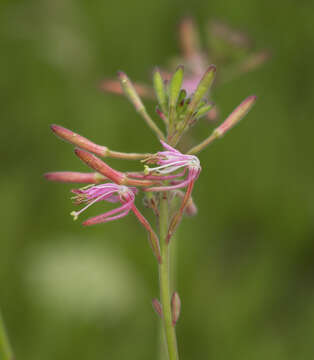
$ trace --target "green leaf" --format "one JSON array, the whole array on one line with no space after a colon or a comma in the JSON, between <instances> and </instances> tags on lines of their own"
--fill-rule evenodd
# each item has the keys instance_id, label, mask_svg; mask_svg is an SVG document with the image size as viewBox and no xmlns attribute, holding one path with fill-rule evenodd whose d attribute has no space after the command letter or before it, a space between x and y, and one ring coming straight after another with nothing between
<instances>
[{"instance_id":1,"label":"green leaf","mask_svg":"<svg viewBox=\"0 0 314 360\"><path fill-rule=\"evenodd\" d=\"M192 114L196 109L200 102L209 90L213 83L215 76L216 71L216 67L214 65L210 65L203 77L200 81L187 110L187 116L191 116Z\"/></svg>"},{"instance_id":2,"label":"green leaf","mask_svg":"<svg viewBox=\"0 0 314 360\"><path fill-rule=\"evenodd\" d=\"M183 76L184 72L183 67L181 64L177 69L172 78L169 85L169 104L170 108L174 108L176 106L180 92L183 80Z\"/></svg>"},{"instance_id":3,"label":"green leaf","mask_svg":"<svg viewBox=\"0 0 314 360\"><path fill-rule=\"evenodd\" d=\"M160 73L158 69L156 69L153 74L153 82L154 88L158 102L162 111L166 116L168 112L167 105L167 96L165 88L164 82Z\"/></svg>"},{"instance_id":4,"label":"green leaf","mask_svg":"<svg viewBox=\"0 0 314 360\"><path fill-rule=\"evenodd\" d=\"M198 119L203 116L209 111L212 109L213 105L214 104L208 104L206 105L205 105L199 108L198 110L194 116Z\"/></svg>"}]
</instances>

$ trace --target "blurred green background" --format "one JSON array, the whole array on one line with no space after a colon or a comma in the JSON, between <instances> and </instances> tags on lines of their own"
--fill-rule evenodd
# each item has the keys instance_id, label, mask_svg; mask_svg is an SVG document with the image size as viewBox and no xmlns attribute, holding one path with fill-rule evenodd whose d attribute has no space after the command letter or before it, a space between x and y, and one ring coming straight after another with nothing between
<instances>
[{"instance_id":1,"label":"blurred green background","mask_svg":"<svg viewBox=\"0 0 314 360\"><path fill-rule=\"evenodd\" d=\"M1 178L0 303L17 358L27 360L112 359L158 359L158 321L151 307L151 298L158 296L156 263L146 242L146 235L133 216L101 226L83 228L68 215L73 209L70 199L71 185L47 183L41 175L45 172L55 170L87 170L73 154L72 147L53 136L48 125L52 123L63 125L115 150L145 152L159 150L158 142L125 99L101 93L98 88L101 78L114 76L117 70L124 70L133 79L148 81L153 65L166 65L168 57L178 53L176 27L182 15L192 14L203 31L208 19L219 19L250 33L259 48L269 48L273 58L260 69L217 89L214 95L224 117L249 94L257 94L259 99L254 109L240 126L199 155L203 169L194 194L199 210L198 216L185 221L179 232L177 265L178 269L177 289L182 299L182 316L177 327L181 359L251 360L272 359L309 359L314 357L314 227L313 107L314 5L312 1L171 1L145 1L119 2L71 0L0 0L1 65ZM202 122L194 131L195 138L201 140L209 131L209 123ZM110 161L118 169L131 169L128 162ZM95 207L86 215L97 214L101 208Z\"/></svg>"}]
</instances>

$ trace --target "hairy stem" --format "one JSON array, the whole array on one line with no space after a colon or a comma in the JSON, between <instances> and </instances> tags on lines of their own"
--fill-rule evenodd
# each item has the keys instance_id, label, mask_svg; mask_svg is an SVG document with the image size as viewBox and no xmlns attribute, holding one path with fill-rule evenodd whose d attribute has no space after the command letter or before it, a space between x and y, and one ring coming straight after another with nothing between
<instances>
[{"instance_id":1,"label":"hairy stem","mask_svg":"<svg viewBox=\"0 0 314 360\"><path fill-rule=\"evenodd\" d=\"M0 359L3 360L12 360L14 359L13 354L5 328L4 323L0 312Z\"/></svg>"},{"instance_id":2,"label":"hairy stem","mask_svg":"<svg viewBox=\"0 0 314 360\"><path fill-rule=\"evenodd\" d=\"M166 193L162 195L163 197L160 204L160 235L161 257L162 262L159 266L160 297L162 307L163 315L163 323L167 346L168 350L169 360L179 360L176 337L175 328L172 322L171 297L170 288L170 278L169 255L169 243L167 243L168 221L168 204L167 195Z\"/></svg>"}]
</instances>

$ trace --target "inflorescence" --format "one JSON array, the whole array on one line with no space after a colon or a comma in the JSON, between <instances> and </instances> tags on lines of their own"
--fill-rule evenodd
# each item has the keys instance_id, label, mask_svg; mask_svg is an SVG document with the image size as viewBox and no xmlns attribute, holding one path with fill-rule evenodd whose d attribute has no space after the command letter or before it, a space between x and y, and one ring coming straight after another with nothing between
<instances>
[{"instance_id":1,"label":"inflorescence","mask_svg":"<svg viewBox=\"0 0 314 360\"><path fill-rule=\"evenodd\" d=\"M132 212L148 232L151 245L156 257L160 262L160 250L159 239L152 227L135 205L136 198L141 192L145 195L146 202L158 217L158 202L163 193L169 194L169 199L180 198L180 203L174 211L168 229L167 241L169 242L184 213L191 214L197 210L192 198L192 190L201 170L200 162L196 154L205 148L213 141L222 136L245 116L255 102L256 96L250 96L239 105L220 126L215 129L203 142L193 147L185 154L181 153L176 147L191 127L211 110L212 106L205 98L214 81L216 70L215 65L210 65L201 78L194 92L185 89L184 72L183 66L179 66L169 81L165 80L158 68L154 71L153 80L156 97L158 101L157 113L163 121L166 132L164 133L148 113L141 99L132 83L125 73L119 72L118 77L124 93L147 124L160 140L163 150L155 154L147 153L125 153L112 150L105 146L101 146L70 130L58 125L51 125L52 131L59 137L75 146L75 153L87 166L95 171L89 173L67 172L55 172L44 174L47 179L53 181L90 184L82 188L71 190L75 195L73 199L76 205L85 204L82 209L71 213L75 220L92 205L100 202L121 203L118 207L84 221L82 225L92 225L120 219ZM142 172L122 172L112 168L100 158L114 158L140 161L145 165Z\"/></svg>"}]
</instances>

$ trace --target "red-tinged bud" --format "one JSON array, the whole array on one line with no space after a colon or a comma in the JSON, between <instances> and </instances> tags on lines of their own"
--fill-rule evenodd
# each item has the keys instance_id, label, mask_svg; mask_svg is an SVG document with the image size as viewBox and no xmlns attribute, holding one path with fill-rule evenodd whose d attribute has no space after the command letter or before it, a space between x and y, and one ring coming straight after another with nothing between
<instances>
[{"instance_id":1,"label":"red-tinged bud","mask_svg":"<svg viewBox=\"0 0 314 360\"><path fill-rule=\"evenodd\" d=\"M109 179L98 173L88 173L60 171L61 172L52 172L44 174L44 176L47 180L52 181L66 183L80 183L97 184Z\"/></svg>"},{"instance_id":2,"label":"red-tinged bud","mask_svg":"<svg viewBox=\"0 0 314 360\"><path fill-rule=\"evenodd\" d=\"M184 195L180 208L177 213L175 213L170 223L167 235L166 242L169 243L171 238L175 231L177 227L181 221L183 214L184 211L188 203L191 196L194 185L194 181L190 182Z\"/></svg>"},{"instance_id":3,"label":"red-tinged bud","mask_svg":"<svg viewBox=\"0 0 314 360\"><path fill-rule=\"evenodd\" d=\"M149 223L146 219L136 207L137 206L133 205L132 210L135 215L143 226L144 226L148 233L149 237L149 241L152 249L157 259L160 264L162 263L161 256L159 240Z\"/></svg>"},{"instance_id":4,"label":"red-tinged bud","mask_svg":"<svg viewBox=\"0 0 314 360\"><path fill-rule=\"evenodd\" d=\"M171 299L172 315L172 322L173 326L176 325L177 321L179 320L181 309L181 301L179 296L177 292L174 292Z\"/></svg>"},{"instance_id":5,"label":"red-tinged bud","mask_svg":"<svg viewBox=\"0 0 314 360\"><path fill-rule=\"evenodd\" d=\"M196 215L198 211L197 207L192 198L189 199L191 200L189 200L187 205L184 210L186 215L191 217Z\"/></svg>"},{"instance_id":6,"label":"red-tinged bud","mask_svg":"<svg viewBox=\"0 0 314 360\"><path fill-rule=\"evenodd\" d=\"M185 207L184 212L186 215L191 217L196 215L198 210L196 205L194 201L193 200L192 196L190 196ZM185 195L186 194L182 191L180 190L177 190L173 191L173 196L176 197L176 196L180 198L180 199L184 199Z\"/></svg>"},{"instance_id":7,"label":"red-tinged bud","mask_svg":"<svg viewBox=\"0 0 314 360\"><path fill-rule=\"evenodd\" d=\"M162 306L159 301L159 300L155 298L152 300L152 304L154 309L158 316L159 315L161 319L163 315L162 309Z\"/></svg>"},{"instance_id":8,"label":"red-tinged bud","mask_svg":"<svg viewBox=\"0 0 314 360\"><path fill-rule=\"evenodd\" d=\"M51 128L54 133L59 137L68 142L78 147L91 152L97 155L102 156L106 156L106 155L108 151L107 147L101 146L96 144L92 142L86 138L70 130L58 125L51 125Z\"/></svg>"},{"instance_id":9,"label":"red-tinged bud","mask_svg":"<svg viewBox=\"0 0 314 360\"><path fill-rule=\"evenodd\" d=\"M75 150L75 154L85 163L91 168L104 176L108 178L117 184L124 184L124 181L126 177L124 174L113 169L111 167L101 160L94 155L86 151L76 148Z\"/></svg>"},{"instance_id":10,"label":"red-tinged bud","mask_svg":"<svg viewBox=\"0 0 314 360\"><path fill-rule=\"evenodd\" d=\"M229 130L235 126L252 108L256 101L257 97L253 95L254 96L250 96L243 101L227 118L219 127L214 130L213 135L218 138L222 136Z\"/></svg>"},{"instance_id":11,"label":"red-tinged bud","mask_svg":"<svg viewBox=\"0 0 314 360\"><path fill-rule=\"evenodd\" d=\"M196 215L198 210L196 205L193 200L192 196L190 196L185 207L184 212L187 216L194 216ZM174 195L180 197L178 198L184 199L185 195L185 193L184 192L180 190L176 190Z\"/></svg>"},{"instance_id":12,"label":"red-tinged bud","mask_svg":"<svg viewBox=\"0 0 314 360\"><path fill-rule=\"evenodd\" d=\"M152 180L130 179L123 173L113 169L108 165L94 155L84 150L76 148L75 153L79 158L91 168L101 174L115 183L120 185L139 186L151 186L157 183Z\"/></svg>"}]
</instances>

